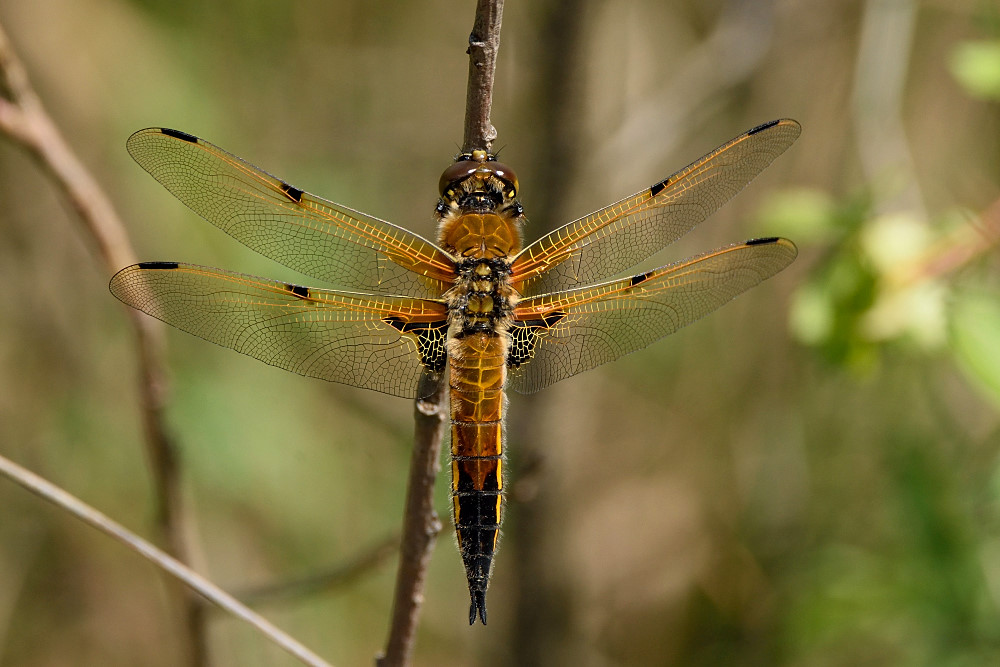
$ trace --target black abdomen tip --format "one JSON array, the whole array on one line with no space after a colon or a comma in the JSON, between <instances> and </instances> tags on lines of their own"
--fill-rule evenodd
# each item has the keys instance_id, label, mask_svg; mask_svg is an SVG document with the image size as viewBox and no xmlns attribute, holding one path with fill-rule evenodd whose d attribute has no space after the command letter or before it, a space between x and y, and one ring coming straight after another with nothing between
<instances>
[{"instance_id":1,"label":"black abdomen tip","mask_svg":"<svg viewBox=\"0 0 1000 667\"><path fill-rule=\"evenodd\" d=\"M484 590L471 591L472 600L470 605L469 624L473 625L478 617L484 626L487 624L485 595L486 591Z\"/></svg>"}]
</instances>

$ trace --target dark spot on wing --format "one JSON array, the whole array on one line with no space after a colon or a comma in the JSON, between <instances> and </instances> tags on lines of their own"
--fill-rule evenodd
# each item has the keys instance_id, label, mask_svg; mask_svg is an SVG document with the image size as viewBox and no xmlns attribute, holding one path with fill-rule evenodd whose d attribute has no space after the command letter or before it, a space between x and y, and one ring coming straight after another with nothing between
<instances>
[{"instance_id":1,"label":"dark spot on wing","mask_svg":"<svg viewBox=\"0 0 1000 667\"><path fill-rule=\"evenodd\" d=\"M303 298L309 298L309 288L302 286L291 284L285 284L288 291L297 296Z\"/></svg>"},{"instance_id":2,"label":"dark spot on wing","mask_svg":"<svg viewBox=\"0 0 1000 667\"><path fill-rule=\"evenodd\" d=\"M534 355L534 348L539 337L543 335L545 330L554 326L565 317L566 313L559 311L554 311L543 315L540 319L532 320L514 321L508 332L510 340L506 362L509 368L515 369L528 362Z\"/></svg>"},{"instance_id":3,"label":"dark spot on wing","mask_svg":"<svg viewBox=\"0 0 1000 667\"><path fill-rule=\"evenodd\" d=\"M757 126L747 131L745 135L750 136L774 126L781 122L778 120L773 120Z\"/></svg>"},{"instance_id":4,"label":"dark spot on wing","mask_svg":"<svg viewBox=\"0 0 1000 667\"><path fill-rule=\"evenodd\" d=\"M415 337L421 358L421 363L430 371L436 373L444 372L447 362L447 355L446 340L448 325L448 321L434 322L410 323L397 316L389 316L382 319L383 322L400 332Z\"/></svg>"},{"instance_id":5,"label":"dark spot on wing","mask_svg":"<svg viewBox=\"0 0 1000 667\"><path fill-rule=\"evenodd\" d=\"M779 237L766 237L762 238L751 239L745 242L745 245L749 246L756 245L763 245L776 243L780 240Z\"/></svg>"},{"instance_id":6,"label":"dark spot on wing","mask_svg":"<svg viewBox=\"0 0 1000 667\"><path fill-rule=\"evenodd\" d=\"M303 194L303 191L294 187L289 184L282 182L281 188L285 195L295 202L300 202Z\"/></svg>"},{"instance_id":7,"label":"dark spot on wing","mask_svg":"<svg viewBox=\"0 0 1000 667\"><path fill-rule=\"evenodd\" d=\"M630 287L636 285L645 281L649 278L649 273L644 273L632 277L630 281Z\"/></svg>"},{"instance_id":8,"label":"dark spot on wing","mask_svg":"<svg viewBox=\"0 0 1000 667\"><path fill-rule=\"evenodd\" d=\"M161 128L160 132L165 135L188 142L196 144L198 141L197 137L187 133L167 128Z\"/></svg>"},{"instance_id":9,"label":"dark spot on wing","mask_svg":"<svg viewBox=\"0 0 1000 667\"><path fill-rule=\"evenodd\" d=\"M179 268L179 264L176 262L154 261L150 261L146 262L141 262L136 265L141 269L146 270L170 270Z\"/></svg>"},{"instance_id":10,"label":"dark spot on wing","mask_svg":"<svg viewBox=\"0 0 1000 667\"><path fill-rule=\"evenodd\" d=\"M669 178L651 186L650 191L650 196L654 197L662 191L669 184L670 180Z\"/></svg>"}]
</instances>

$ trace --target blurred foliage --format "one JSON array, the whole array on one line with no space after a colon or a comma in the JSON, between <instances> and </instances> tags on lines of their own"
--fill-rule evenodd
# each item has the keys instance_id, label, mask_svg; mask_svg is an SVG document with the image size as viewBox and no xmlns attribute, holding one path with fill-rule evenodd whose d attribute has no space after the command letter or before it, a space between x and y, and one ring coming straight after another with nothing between
<instances>
[{"instance_id":1,"label":"blurred foliage","mask_svg":"<svg viewBox=\"0 0 1000 667\"><path fill-rule=\"evenodd\" d=\"M990 41L970 41L957 45L953 52L949 63L953 74L970 95L984 99L1000 100L1000 41L992 40Z\"/></svg>"},{"instance_id":2,"label":"blurred foliage","mask_svg":"<svg viewBox=\"0 0 1000 667\"><path fill-rule=\"evenodd\" d=\"M740 196L658 258L660 264L744 238L781 234L800 245L793 267L668 341L509 404L509 508L490 596L490 626L468 628L465 573L446 532L431 565L416 659L420 665L979 665L1000 663L1000 273L995 244L1000 235L1000 13L993 1L868 0L519 2L507 1L494 111L505 161L518 171L531 237L659 180L745 129L771 118L795 117L805 128L801 139ZM251 253L191 214L129 160L122 143L133 130L159 124L193 132L310 191L431 236L435 185L461 138L472 4L433 0L422 3L106 0L0 1L0 17L57 123L118 204L142 259L190 261L302 282L306 279ZM183 447L186 491L201 552L197 568L228 589L240 590L338 568L398 530L412 427L407 401L299 378L171 331L172 394L169 421ZM91 246L41 170L6 140L0 145L0 450L147 535L152 517L129 329ZM158 574L128 552L0 481L0 665L177 664L177 625ZM367 664L386 638L395 561L345 585L261 607L264 614L336 664ZM211 617L214 664L295 664L234 620ZM449 513L446 473L438 486L438 512Z\"/></svg>"}]
</instances>

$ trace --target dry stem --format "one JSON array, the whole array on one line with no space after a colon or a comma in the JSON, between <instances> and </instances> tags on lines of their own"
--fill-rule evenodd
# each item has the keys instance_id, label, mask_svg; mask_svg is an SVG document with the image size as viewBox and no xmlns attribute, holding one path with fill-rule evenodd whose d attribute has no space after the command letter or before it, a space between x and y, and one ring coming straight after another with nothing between
<instances>
[{"instance_id":1,"label":"dry stem","mask_svg":"<svg viewBox=\"0 0 1000 667\"><path fill-rule=\"evenodd\" d=\"M95 243L108 275L135 261L135 254L127 237L124 226L104 192L68 146L31 86L26 72L4 31L0 28L0 130L28 149L67 197L77 213L87 235ZM163 366L163 335L160 323L131 309L126 309L136 336L140 380L139 387L147 456L152 474L156 504L156 529L172 554L183 560L189 560L189 551L184 536L177 450L163 420L166 391ZM206 665L206 636L202 603L182 588L177 587L178 604L183 610L188 646L188 664Z\"/></svg>"}]
</instances>

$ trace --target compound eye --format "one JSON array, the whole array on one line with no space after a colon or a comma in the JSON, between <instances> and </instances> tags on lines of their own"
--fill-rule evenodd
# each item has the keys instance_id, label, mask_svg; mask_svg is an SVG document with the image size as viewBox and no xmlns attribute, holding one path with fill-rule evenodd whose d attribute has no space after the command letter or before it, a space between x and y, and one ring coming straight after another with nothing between
<instances>
[{"instance_id":1,"label":"compound eye","mask_svg":"<svg viewBox=\"0 0 1000 667\"><path fill-rule=\"evenodd\" d=\"M504 194L509 198L513 198L517 193L519 188L517 176L512 169L506 164L494 161L487 164L490 171L508 186L510 190L506 190Z\"/></svg>"},{"instance_id":2,"label":"compound eye","mask_svg":"<svg viewBox=\"0 0 1000 667\"><path fill-rule=\"evenodd\" d=\"M439 181L439 192L443 198L446 192L450 189L452 185L474 174L480 168L481 163L470 159L466 159L461 161L456 162L448 167L442 174Z\"/></svg>"}]
</instances>

